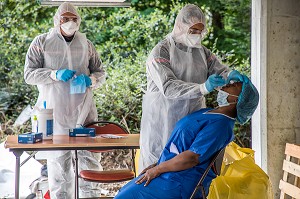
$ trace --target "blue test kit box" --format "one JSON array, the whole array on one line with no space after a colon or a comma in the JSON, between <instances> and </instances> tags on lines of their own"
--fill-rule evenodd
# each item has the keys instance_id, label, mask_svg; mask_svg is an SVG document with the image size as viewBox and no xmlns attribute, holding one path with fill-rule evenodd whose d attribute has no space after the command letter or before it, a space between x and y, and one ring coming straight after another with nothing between
<instances>
[{"instance_id":1,"label":"blue test kit box","mask_svg":"<svg viewBox=\"0 0 300 199\"><path fill-rule=\"evenodd\" d=\"M38 142L41 142L43 139L43 134L39 132L37 133L31 133L19 134L18 137L18 143L31 144Z\"/></svg>"},{"instance_id":2,"label":"blue test kit box","mask_svg":"<svg viewBox=\"0 0 300 199\"><path fill-rule=\"evenodd\" d=\"M74 129L69 129L69 136L72 137L95 137L95 128L72 128Z\"/></svg>"}]
</instances>

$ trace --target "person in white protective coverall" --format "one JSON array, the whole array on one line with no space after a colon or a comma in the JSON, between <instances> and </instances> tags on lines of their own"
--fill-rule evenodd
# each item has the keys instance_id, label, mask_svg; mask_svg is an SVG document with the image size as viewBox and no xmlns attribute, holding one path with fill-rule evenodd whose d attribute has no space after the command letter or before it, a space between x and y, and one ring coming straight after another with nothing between
<instances>
[{"instance_id":1,"label":"person in white protective coverall","mask_svg":"<svg viewBox=\"0 0 300 199\"><path fill-rule=\"evenodd\" d=\"M206 106L204 95L207 94L217 87L225 84L225 76L229 80L242 80L242 76L237 70L230 71L228 67L222 64L213 53L201 44L201 41L207 32L205 16L199 7L192 4L188 4L181 9L175 21L173 31L157 44L151 52L146 61L147 81L147 90L143 97L140 139L140 145L139 172L157 161L177 121L185 116Z\"/></svg>"},{"instance_id":2,"label":"person in white protective coverall","mask_svg":"<svg viewBox=\"0 0 300 199\"><path fill-rule=\"evenodd\" d=\"M92 90L103 84L105 80L105 71L103 70L102 63L92 43L86 38L85 34L78 32L81 19L74 6L69 3L63 3L59 7L54 17L54 27L49 32L37 36L32 42L28 50L26 57L24 73L24 77L27 84L38 85L39 94L36 106L42 108L45 100L47 104L47 108L53 109L53 119L54 117L53 132L54 135L68 135L68 130L79 126L89 122L97 120L97 113L95 104L93 100L93 95ZM48 152L48 159L47 157L49 186L51 199L62 198L70 199L75 197L75 179L72 159L74 156L71 151L54 151ZM102 169L96 157L91 153L87 151L78 151L78 156L79 170L86 169ZM86 182L79 180L80 193L80 197L88 197L96 194L90 190L92 186L90 182ZM79 86L81 90L75 94L71 92L71 81L78 77L82 77L83 83Z\"/></svg>"}]
</instances>

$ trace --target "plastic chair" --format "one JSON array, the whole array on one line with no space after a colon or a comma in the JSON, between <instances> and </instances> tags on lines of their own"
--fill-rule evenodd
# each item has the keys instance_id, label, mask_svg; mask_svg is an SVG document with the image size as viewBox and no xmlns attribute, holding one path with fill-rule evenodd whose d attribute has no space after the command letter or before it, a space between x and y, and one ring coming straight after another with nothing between
<instances>
[{"instance_id":1,"label":"plastic chair","mask_svg":"<svg viewBox=\"0 0 300 199\"><path fill-rule=\"evenodd\" d=\"M220 175L221 168L223 160L225 149L226 148L223 148L214 155L210 163L201 177L190 198L190 199L194 199L199 189L200 189L202 194L202 198L205 199L207 198L207 194L205 192L204 185L203 187L203 182L205 178L210 170L211 168L216 175Z\"/></svg>"},{"instance_id":2,"label":"plastic chair","mask_svg":"<svg viewBox=\"0 0 300 199\"><path fill-rule=\"evenodd\" d=\"M130 180L134 178L135 178L136 170L134 162L135 156L134 149L131 149L132 166L133 170L110 170L106 171L88 170L81 170L78 176L84 180L87 181L99 183L112 183L126 181ZM85 125L84 126L84 127L95 128L96 132L96 135L103 134L129 134L129 132L117 123L106 121L97 121L95 122L89 123ZM111 151L113 150L89 150L92 152L104 152ZM77 151L75 151L75 159L77 159ZM78 193L78 183L77 185L77 195ZM114 197L102 197L104 198L112 198ZM78 171L77 169L77 173L78 175Z\"/></svg>"}]
</instances>

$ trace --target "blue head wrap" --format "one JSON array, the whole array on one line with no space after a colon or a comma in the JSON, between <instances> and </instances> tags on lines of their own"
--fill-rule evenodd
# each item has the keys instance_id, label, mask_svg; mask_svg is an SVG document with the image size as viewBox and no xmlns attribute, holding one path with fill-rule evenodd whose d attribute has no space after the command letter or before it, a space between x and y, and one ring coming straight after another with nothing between
<instances>
[{"instance_id":1,"label":"blue head wrap","mask_svg":"<svg viewBox=\"0 0 300 199\"><path fill-rule=\"evenodd\" d=\"M243 75L243 81L242 90L239 96L237 106L236 105L237 113L237 121L241 124L245 124L251 117L256 109L258 105L259 99L259 94L257 90L247 76Z\"/></svg>"}]
</instances>

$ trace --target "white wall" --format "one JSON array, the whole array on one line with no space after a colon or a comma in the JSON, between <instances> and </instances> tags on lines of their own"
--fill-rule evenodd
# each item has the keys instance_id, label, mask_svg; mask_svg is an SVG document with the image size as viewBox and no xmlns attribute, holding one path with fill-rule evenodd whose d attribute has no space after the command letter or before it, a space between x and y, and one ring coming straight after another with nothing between
<instances>
[{"instance_id":1,"label":"white wall","mask_svg":"<svg viewBox=\"0 0 300 199\"><path fill-rule=\"evenodd\" d=\"M275 198L279 198L279 191L278 189L279 181L282 177L282 162L285 157L284 152L286 142L293 143L300 143L300 44L300 0L252 0L252 53L251 62L252 70L252 79L260 92L260 105L252 120L252 147L256 152L256 161L268 174L273 184Z\"/></svg>"}]
</instances>

